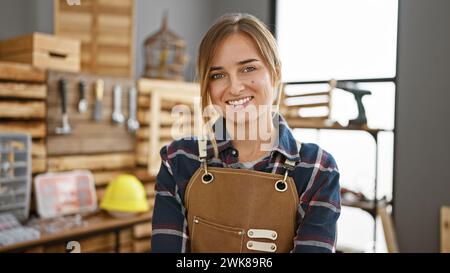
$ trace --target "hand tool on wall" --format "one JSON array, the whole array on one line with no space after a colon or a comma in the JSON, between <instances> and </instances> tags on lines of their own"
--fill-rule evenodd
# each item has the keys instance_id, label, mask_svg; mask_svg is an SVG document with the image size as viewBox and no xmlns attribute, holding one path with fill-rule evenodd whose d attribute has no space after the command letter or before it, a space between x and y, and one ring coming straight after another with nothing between
<instances>
[{"instance_id":1,"label":"hand tool on wall","mask_svg":"<svg viewBox=\"0 0 450 273\"><path fill-rule=\"evenodd\" d=\"M68 93L67 84L68 84L66 79L63 79L59 80L58 85L59 90L61 99L62 115L62 127L58 127L55 129L55 133L58 134L70 134L71 132L71 127L69 123L69 118L67 108L67 91Z\"/></svg>"},{"instance_id":2,"label":"hand tool on wall","mask_svg":"<svg viewBox=\"0 0 450 273\"><path fill-rule=\"evenodd\" d=\"M102 106L104 90L104 82L102 79L98 79L96 82L95 89L95 101L94 118L97 122L101 121L102 117Z\"/></svg>"},{"instance_id":3,"label":"hand tool on wall","mask_svg":"<svg viewBox=\"0 0 450 273\"><path fill-rule=\"evenodd\" d=\"M131 133L135 133L139 128L140 127L139 123L137 119L137 91L135 87L132 87L129 91L129 118L127 122L128 127L128 131Z\"/></svg>"},{"instance_id":4,"label":"hand tool on wall","mask_svg":"<svg viewBox=\"0 0 450 273\"><path fill-rule=\"evenodd\" d=\"M86 112L88 106L86 96L86 84L82 79L79 83L78 88L79 86L79 98L78 109L79 113L83 113Z\"/></svg>"},{"instance_id":5,"label":"hand tool on wall","mask_svg":"<svg viewBox=\"0 0 450 273\"><path fill-rule=\"evenodd\" d=\"M114 123L121 124L124 122L125 118L123 114L122 113L121 105L122 95L122 89L120 85L118 84L117 83L114 87L113 92L113 108L112 119Z\"/></svg>"}]
</instances>

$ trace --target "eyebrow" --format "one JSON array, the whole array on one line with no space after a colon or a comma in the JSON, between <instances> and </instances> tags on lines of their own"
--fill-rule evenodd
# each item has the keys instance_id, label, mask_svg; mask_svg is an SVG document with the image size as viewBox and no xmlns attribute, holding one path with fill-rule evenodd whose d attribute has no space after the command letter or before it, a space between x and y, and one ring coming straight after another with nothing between
<instances>
[{"instance_id":1,"label":"eyebrow","mask_svg":"<svg viewBox=\"0 0 450 273\"><path fill-rule=\"evenodd\" d=\"M238 65L242 65L248 63L256 61L260 61L257 59L248 59L241 61L237 62ZM222 66L212 66L209 71L220 70L224 69L223 68Z\"/></svg>"}]
</instances>

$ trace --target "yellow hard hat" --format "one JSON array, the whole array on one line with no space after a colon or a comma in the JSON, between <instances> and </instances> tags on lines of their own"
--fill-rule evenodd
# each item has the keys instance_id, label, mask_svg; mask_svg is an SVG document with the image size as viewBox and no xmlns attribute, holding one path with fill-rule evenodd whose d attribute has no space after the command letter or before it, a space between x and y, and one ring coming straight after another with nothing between
<instances>
[{"instance_id":1,"label":"yellow hard hat","mask_svg":"<svg viewBox=\"0 0 450 273\"><path fill-rule=\"evenodd\" d=\"M105 192L104 196L100 205L101 208L109 211L122 212L144 212L149 210L149 206L147 201L146 194L144 187L142 184L135 176L127 174L122 174L117 177L109 183Z\"/></svg>"}]
</instances>

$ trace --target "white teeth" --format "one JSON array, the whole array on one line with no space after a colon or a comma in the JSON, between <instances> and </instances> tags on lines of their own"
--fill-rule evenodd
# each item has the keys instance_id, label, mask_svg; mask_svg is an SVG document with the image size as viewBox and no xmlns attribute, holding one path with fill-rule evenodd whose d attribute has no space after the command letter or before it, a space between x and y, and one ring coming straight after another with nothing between
<instances>
[{"instance_id":1,"label":"white teeth","mask_svg":"<svg viewBox=\"0 0 450 273\"><path fill-rule=\"evenodd\" d=\"M253 98L251 97L245 97L247 98L243 98L238 100L232 100L227 102L227 104L234 105L234 106L239 105L241 105L251 100Z\"/></svg>"}]
</instances>

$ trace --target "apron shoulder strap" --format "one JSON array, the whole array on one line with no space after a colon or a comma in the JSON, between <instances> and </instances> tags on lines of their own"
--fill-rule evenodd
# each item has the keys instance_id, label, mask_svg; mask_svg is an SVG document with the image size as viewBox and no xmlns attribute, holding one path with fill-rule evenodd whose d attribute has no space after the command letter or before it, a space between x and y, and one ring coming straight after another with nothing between
<instances>
[{"instance_id":1,"label":"apron shoulder strap","mask_svg":"<svg viewBox=\"0 0 450 273\"><path fill-rule=\"evenodd\" d=\"M207 158L207 141L205 137L200 137L199 136L198 141L199 157L201 161Z\"/></svg>"}]
</instances>

